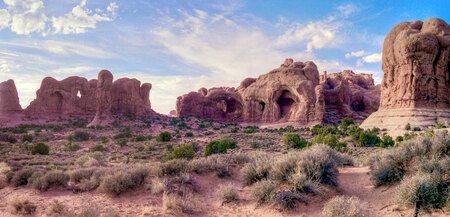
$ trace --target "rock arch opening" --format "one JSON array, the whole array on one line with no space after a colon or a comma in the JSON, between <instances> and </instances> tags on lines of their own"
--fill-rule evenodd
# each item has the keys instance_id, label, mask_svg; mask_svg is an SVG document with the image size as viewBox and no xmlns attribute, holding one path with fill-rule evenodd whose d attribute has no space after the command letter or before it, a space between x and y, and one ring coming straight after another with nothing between
<instances>
[{"instance_id":1,"label":"rock arch opening","mask_svg":"<svg viewBox=\"0 0 450 217\"><path fill-rule=\"evenodd\" d=\"M61 93L59 92L54 92L56 93L52 93L49 98L49 103L50 109L54 111L54 113L60 114L61 112L62 114L63 97Z\"/></svg>"},{"instance_id":2,"label":"rock arch opening","mask_svg":"<svg viewBox=\"0 0 450 217\"><path fill-rule=\"evenodd\" d=\"M278 106L279 104L280 112L280 117L283 118L288 116L290 112L291 108L294 103L295 102L293 98L292 93L287 90L283 90L283 91L277 101Z\"/></svg>"}]
</instances>

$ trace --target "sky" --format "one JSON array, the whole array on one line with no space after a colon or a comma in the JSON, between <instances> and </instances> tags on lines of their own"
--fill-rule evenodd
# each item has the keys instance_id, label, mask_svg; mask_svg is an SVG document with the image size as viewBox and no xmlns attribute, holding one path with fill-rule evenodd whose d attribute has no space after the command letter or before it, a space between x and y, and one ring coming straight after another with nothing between
<instances>
[{"instance_id":1,"label":"sky","mask_svg":"<svg viewBox=\"0 0 450 217\"><path fill-rule=\"evenodd\" d=\"M383 75L381 68L381 52L384 38L393 26L404 21L425 20L432 17L439 17L450 23L450 1L397 0L389 1L370 0L360 1L262 1L223 0L219 1L128 0L0 0L0 82L14 78L22 107L26 108L34 98L43 78L49 76L61 80L70 76L81 76L90 79L97 78L97 73L102 69L109 69L116 79L123 77L137 78L142 82L153 83L150 99L154 110L166 114L175 109L176 98L191 91L195 91L202 87L227 86L237 87L242 80L248 77L256 77L278 67L287 58L292 58L296 61L314 61L320 72L332 73L350 69L357 73L372 73L376 83L380 83Z\"/></svg>"}]
</instances>

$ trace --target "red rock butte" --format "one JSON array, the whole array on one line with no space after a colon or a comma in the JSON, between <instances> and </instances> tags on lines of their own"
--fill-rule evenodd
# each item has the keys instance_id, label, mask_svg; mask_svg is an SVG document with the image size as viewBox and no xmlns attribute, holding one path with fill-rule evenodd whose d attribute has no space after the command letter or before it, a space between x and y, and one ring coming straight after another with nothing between
<instances>
[{"instance_id":1,"label":"red rock butte","mask_svg":"<svg viewBox=\"0 0 450 217\"><path fill-rule=\"evenodd\" d=\"M9 121L7 117L13 114L26 119L33 119L37 121L57 117L71 117L75 116L88 117L95 117L93 122L89 125L100 125L109 124L114 121L111 115L122 114L129 114L135 116L142 116L149 112L153 112L149 98L152 85L149 83L142 84L138 79L122 78L113 82L113 76L108 70L102 70L99 74L99 79L93 79L89 81L85 78L75 76L69 77L61 81L48 77L44 78L39 89L36 91L36 99L32 101L26 109L20 108L18 93L13 81L9 80L5 82L0 83L0 123L4 124Z\"/></svg>"},{"instance_id":2,"label":"red rock butte","mask_svg":"<svg viewBox=\"0 0 450 217\"><path fill-rule=\"evenodd\" d=\"M260 124L275 124L310 125L337 121L345 117L352 117L361 121L371 113L377 110L379 102L379 85L375 86L372 76L368 74L356 74L349 70L329 75L319 75L317 67L313 62L295 62L291 59L287 59L280 67L256 78L247 78L243 80L238 88L202 88L196 92L191 92L177 98L177 115L182 116L189 115L216 120Z\"/></svg>"},{"instance_id":3,"label":"red rock butte","mask_svg":"<svg viewBox=\"0 0 450 217\"><path fill-rule=\"evenodd\" d=\"M364 121L361 127L366 128L378 127L391 130L396 129L403 129L409 122L412 126L419 127L424 127L450 121L450 71L449 67L450 47L450 27L444 20L436 18L432 18L425 21L403 22L394 26L384 40L382 59L382 69L384 73L381 90L380 109Z\"/></svg>"}]
</instances>

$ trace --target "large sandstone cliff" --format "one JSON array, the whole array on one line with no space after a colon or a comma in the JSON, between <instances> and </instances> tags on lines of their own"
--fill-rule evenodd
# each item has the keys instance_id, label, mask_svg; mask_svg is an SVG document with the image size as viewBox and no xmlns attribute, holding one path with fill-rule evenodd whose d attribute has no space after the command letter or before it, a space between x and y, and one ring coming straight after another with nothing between
<instances>
[{"instance_id":1,"label":"large sandstone cliff","mask_svg":"<svg viewBox=\"0 0 450 217\"><path fill-rule=\"evenodd\" d=\"M403 22L394 26L385 39L383 47L382 68L384 75L381 90L381 98L379 111L371 115L362 125L362 127L369 128L375 126L390 129L401 129L408 123L414 126L427 126L438 123L450 121L450 71L449 67L450 47L450 25L441 19L436 18L432 18L425 21Z\"/></svg>"}]
</instances>

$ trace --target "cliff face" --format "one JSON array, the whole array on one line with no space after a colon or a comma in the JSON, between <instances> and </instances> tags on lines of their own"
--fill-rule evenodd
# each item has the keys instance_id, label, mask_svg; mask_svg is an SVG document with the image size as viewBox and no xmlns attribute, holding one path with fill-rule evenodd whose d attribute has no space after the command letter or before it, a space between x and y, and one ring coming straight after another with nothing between
<instances>
[{"instance_id":1,"label":"cliff face","mask_svg":"<svg viewBox=\"0 0 450 217\"><path fill-rule=\"evenodd\" d=\"M381 98L379 111L375 113L364 122L362 126L368 128L375 126L390 129L399 129L404 127L408 123L415 126L427 126L438 123L450 121L450 72L449 68L450 46L450 26L443 20L436 18L432 18L425 21L403 22L394 26L384 40L382 63L382 69L384 73L381 90Z\"/></svg>"}]
</instances>

